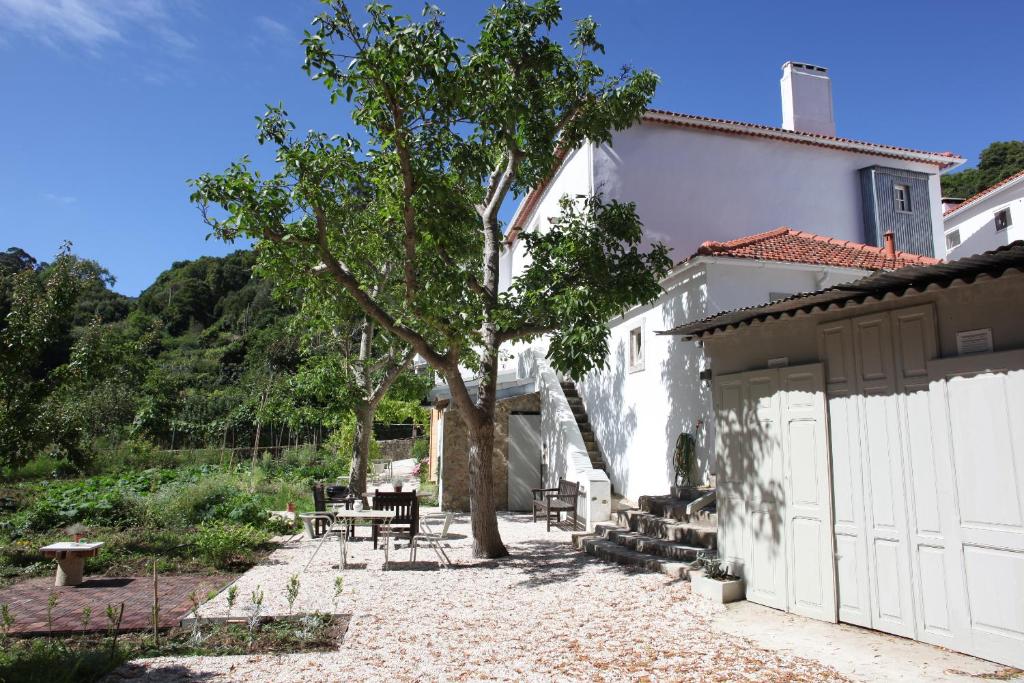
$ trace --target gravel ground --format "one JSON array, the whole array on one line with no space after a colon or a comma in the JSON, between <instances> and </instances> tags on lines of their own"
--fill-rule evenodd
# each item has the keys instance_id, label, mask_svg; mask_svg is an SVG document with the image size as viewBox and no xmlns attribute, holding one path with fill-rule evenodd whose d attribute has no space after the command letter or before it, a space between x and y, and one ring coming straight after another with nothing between
<instances>
[{"instance_id":1,"label":"gravel ground","mask_svg":"<svg viewBox=\"0 0 1024 683\"><path fill-rule=\"evenodd\" d=\"M263 590L265 614L287 614L285 586L290 576L299 572L301 584L295 612L318 610L352 614L351 626L337 652L276 656L162 658L131 662L120 669L108 680L185 681L467 681L490 680L543 681L838 681L846 679L820 663L755 646L750 641L715 630L710 619L723 608L693 596L687 583L602 562L572 549L567 531L545 532L543 523L531 524L529 515L501 515L501 534L513 557L497 561L471 559L468 517L458 516L452 526L448 552L458 566L440 570L430 549L419 549L417 562L410 564L406 541L399 540L389 571L382 571L383 551L374 551L364 528L358 534L364 538L350 544L343 594L334 602L338 560L338 542L327 541L306 573L301 573L316 544L297 537L238 579L237 615L243 615L254 590ZM201 608L202 618L227 615L226 593L222 593Z\"/></svg>"}]
</instances>

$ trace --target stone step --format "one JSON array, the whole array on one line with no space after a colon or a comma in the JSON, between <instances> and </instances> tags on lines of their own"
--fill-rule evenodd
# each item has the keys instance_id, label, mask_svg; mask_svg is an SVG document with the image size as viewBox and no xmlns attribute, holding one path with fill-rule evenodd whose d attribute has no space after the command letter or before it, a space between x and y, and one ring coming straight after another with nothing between
<instances>
[{"instance_id":1,"label":"stone step","mask_svg":"<svg viewBox=\"0 0 1024 683\"><path fill-rule=\"evenodd\" d=\"M697 559L699 553L709 549L643 534L609 523L600 523L595 526L595 535L637 552L660 556L668 560L678 562L692 562Z\"/></svg>"},{"instance_id":2,"label":"stone step","mask_svg":"<svg viewBox=\"0 0 1024 683\"><path fill-rule=\"evenodd\" d=\"M696 523L701 520L717 523L717 510L714 502L698 511L693 515L694 519L690 519L686 511L689 504L699 496L692 498L680 498L662 495L664 496L641 496L638 501L638 506L642 511L647 512L659 517L672 518L679 521Z\"/></svg>"},{"instance_id":3,"label":"stone step","mask_svg":"<svg viewBox=\"0 0 1024 683\"><path fill-rule=\"evenodd\" d=\"M658 517L638 510L629 510L622 513L617 521L621 525L626 526L629 530L646 535L692 546L710 549L717 549L717 527L704 524L681 522L671 518Z\"/></svg>"},{"instance_id":4,"label":"stone step","mask_svg":"<svg viewBox=\"0 0 1024 683\"><path fill-rule=\"evenodd\" d=\"M689 573L692 567L692 563L675 561L659 556L633 550L603 538L597 535L585 535L576 540L577 547L588 554L603 560L623 565L662 573L674 579L688 579Z\"/></svg>"}]
</instances>

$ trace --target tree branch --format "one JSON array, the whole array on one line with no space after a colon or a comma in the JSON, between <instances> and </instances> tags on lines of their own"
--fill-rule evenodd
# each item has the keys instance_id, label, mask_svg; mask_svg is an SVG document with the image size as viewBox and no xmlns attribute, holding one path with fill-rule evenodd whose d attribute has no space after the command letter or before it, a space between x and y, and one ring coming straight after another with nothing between
<instances>
[{"instance_id":1,"label":"tree branch","mask_svg":"<svg viewBox=\"0 0 1024 683\"><path fill-rule=\"evenodd\" d=\"M326 270L349 294L366 313L389 332L406 342L419 354L436 366L457 368L457 364L450 358L450 354L443 355L437 352L420 334L408 327L400 324L372 297L365 291L351 271L334 257L327 242L326 217L318 207L313 207L318 236L316 245Z\"/></svg>"},{"instance_id":2,"label":"tree branch","mask_svg":"<svg viewBox=\"0 0 1024 683\"><path fill-rule=\"evenodd\" d=\"M501 331L497 333L496 338L499 344L528 337L532 337L550 333L555 329L551 326L535 325L522 325L514 329Z\"/></svg>"},{"instance_id":3,"label":"tree branch","mask_svg":"<svg viewBox=\"0 0 1024 683\"><path fill-rule=\"evenodd\" d=\"M369 398L371 405L376 406L404 370L408 368L415 356L415 350L409 349L406 353L401 362L392 367L373 391Z\"/></svg>"}]
</instances>

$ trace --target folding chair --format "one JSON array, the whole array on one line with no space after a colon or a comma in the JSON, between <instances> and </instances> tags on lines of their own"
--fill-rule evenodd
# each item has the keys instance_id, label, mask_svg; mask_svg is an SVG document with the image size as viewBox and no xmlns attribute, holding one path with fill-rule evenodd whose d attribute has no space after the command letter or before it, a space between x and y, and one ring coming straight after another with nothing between
<instances>
[{"instance_id":1,"label":"folding chair","mask_svg":"<svg viewBox=\"0 0 1024 683\"><path fill-rule=\"evenodd\" d=\"M420 532L411 538L410 545L410 561L415 561L417 549L421 543L432 548L437 555L440 563L451 566L452 562L443 549L441 542L447 539L449 528L455 514L450 511L446 513L440 533L435 533L425 518L420 520Z\"/></svg>"}]
</instances>

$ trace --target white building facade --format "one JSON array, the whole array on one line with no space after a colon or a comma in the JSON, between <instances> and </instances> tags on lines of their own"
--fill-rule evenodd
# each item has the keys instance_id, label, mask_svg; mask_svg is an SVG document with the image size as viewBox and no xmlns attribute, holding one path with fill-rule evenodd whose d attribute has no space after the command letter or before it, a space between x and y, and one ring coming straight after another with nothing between
<instances>
[{"instance_id":1,"label":"white building facade","mask_svg":"<svg viewBox=\"0 0 1024 683\"><path fill-rule=\"evenodd\" d=\"M894 232L895 249L926 256L945 254L939 175L964 161L948 153L932 153L839 138L825 133L833 126L830 82L824 69L790 62L783 66L782 90L787 129L651 110L637 125L615 134L611 145L586 145L568 154L551 180L525 198L513 218L501 264L501 281L505 287L530 260L518 232L544 229L558 214L562 196L601 194L607 200L635 202L649 241L666 243L680 262L662 284L666 292L656 301L609 322L610 331L608 367L588 373L577 385L614 491L628 498L667 493L674 479L673 450L680 432L692 433L698 444L698 465L703 483L712 483L715 472L713 423L709 388L699 376L708 366L700 349L654 333L724 310L760 304L784 296L856 279L880 265L864 267L856 261L745 256L697 254L706 241L727 242L783 226L867 247L873 259L883 250L883 234ZM505 366L515 368L521 347L511 350Z\"/></svg>"},{"instance_id":2,"label":"white building facade","mask_svg":"<svg viewBox=\"0 0 1024 683\"><path fill-rule=\"evenodd\" d=\"M944 243L946 258L952 260L994 249L1024 238L1024 170L979 193L948 210L944 217L945 238Z\"/></svg>"}]
</instances>

